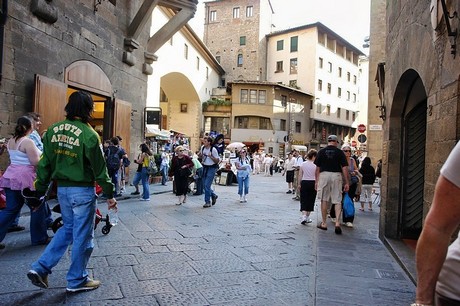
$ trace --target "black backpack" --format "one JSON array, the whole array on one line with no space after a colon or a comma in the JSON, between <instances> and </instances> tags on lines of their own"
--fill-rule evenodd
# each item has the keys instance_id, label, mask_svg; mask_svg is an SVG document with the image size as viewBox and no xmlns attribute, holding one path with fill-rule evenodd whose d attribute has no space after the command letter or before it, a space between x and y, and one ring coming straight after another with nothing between
<instances>
[{"instance_id":1,"label":"black backpack","mask_svg":"<svg viewBox=\"0 0 460 306\"><path fill-rule=\"evenodd\" d=\"M107 161L106 159L107 169L110 170L118 170L120 167L120 155L121 149L117 147L117 151L113 153L112 154L113 151L109 146L108 150Z\"/></svg>"}]
</instances>

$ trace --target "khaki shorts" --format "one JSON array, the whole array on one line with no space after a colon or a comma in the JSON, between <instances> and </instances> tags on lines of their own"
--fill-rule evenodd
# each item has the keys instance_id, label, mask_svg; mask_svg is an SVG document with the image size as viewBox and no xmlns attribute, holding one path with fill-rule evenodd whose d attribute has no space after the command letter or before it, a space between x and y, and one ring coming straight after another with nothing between
<instances>
[{"instance_id":1,"label":"khaki shorts","mask_svg":"<svg viewBox=\"0 0 460 306\"><path fill-rule=\"evenodd\" d=\"M333 204L340 204L342 201L342 173L338 172L321 172L319 176L317 195L318 198L323 201L327 201Z\"/></svg>"}]
</instances>

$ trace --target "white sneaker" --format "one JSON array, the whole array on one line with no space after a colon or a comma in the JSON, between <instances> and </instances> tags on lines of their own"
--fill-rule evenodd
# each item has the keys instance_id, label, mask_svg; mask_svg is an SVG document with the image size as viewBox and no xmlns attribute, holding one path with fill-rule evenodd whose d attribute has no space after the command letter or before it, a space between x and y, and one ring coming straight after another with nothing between
<instances>
[{"instance_id":1,"label":"white sneaker","mask_svg":"<svg viewBox=\"0 0 460 306\"><path fill-rule=\"evenodd\" d=\"M307 216L303 215L301 218L301 224L304 225L307 223L307 218L308 220Z\"/></svg>"},{"instance_id":2,"label":"white sneaker","mask_svg":"<svg viewBox=\"0 0 460 306\"><path fill-rule=\"evenodd\" d=\"M244 201L243 197L240 197L240 203L243 203Z\"/></svg>"},{"instance_id":3,"label":"white sneaker","mask_svg":"<svg viewBox=\"0 0 460 306\"><path fill-rule=\"evenodd\" d=\"M243 198L243 202L245 202L246 204L247 200L245 196L244 195Z\"/></svg>"},{"instance_id":4,"label":"white sneaker","mask_svg":"<svg viewBox=\"0 0 460 306\"><path fill-rule=\"evenodd\" d=\"M345 225L346 226L350 228L353 228L354 227L353 223L349 222L346 222Z\"/></svg>"},{"instance_id":5,"label":"white sneaker","mask_svg":"<svg viewBox=\"0 0 460 306\"><path fill-rule=\"evenodd\" d=\"M144 199L145 198L141 198L140 201L150 201L150 198Z\"/></svg>"}]
</instances>

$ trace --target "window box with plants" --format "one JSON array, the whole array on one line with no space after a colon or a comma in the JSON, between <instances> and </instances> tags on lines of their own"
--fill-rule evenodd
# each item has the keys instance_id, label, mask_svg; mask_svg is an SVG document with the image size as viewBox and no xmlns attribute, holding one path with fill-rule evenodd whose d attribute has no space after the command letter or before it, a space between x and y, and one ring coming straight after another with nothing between
<instances>
[{"instance_id":1,"label":"window box with plants","mask_svg":"<svg viewBox=\"0 0 460 306\"><path fill-rule=\"evenodd\" d=\"M231 111L231 107L232 103L231 101L226 101L222 99L210 99L202 103L202 110L203 112L220 111Z\"/></svg>"}]
</instances>

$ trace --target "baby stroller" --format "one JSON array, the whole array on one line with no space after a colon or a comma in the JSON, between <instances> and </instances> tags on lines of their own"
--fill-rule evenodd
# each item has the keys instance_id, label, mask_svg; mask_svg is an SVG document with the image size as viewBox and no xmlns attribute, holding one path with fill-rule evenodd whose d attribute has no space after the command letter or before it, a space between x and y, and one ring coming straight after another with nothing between
<instances>
[{"instance_id":1,"label":"baby stroller","mask_svg":"<svg viewBox=\"0 0 460 306\"><path fill-rule=\"evenodd\" d=\"M26 188L21 192L25 200L26 205L30 207L32 210L36 209L42 205L50 199L53 189L53 182L51 182L46 190L45 195L41 197L37 197L36 192ZM112 226L109 216L107 214L104 218L98 208L96 208L96 213L94 229L96 229L98 224L101 222L105 223L102 228L102 232L105 236L109 233ZM63 226L63 222L62 217L57 217L53 222L50 227L55 234L59 228ZM56 213L61 214L60 204L58 202L51 210ZM102 193L102 189L98 184L96 187L96 193L98 194ZM54 196L56 193L54 191Z\"/></svg>"}]
</instances>

